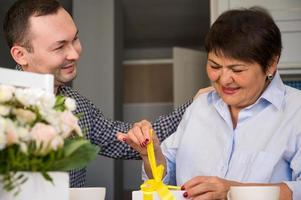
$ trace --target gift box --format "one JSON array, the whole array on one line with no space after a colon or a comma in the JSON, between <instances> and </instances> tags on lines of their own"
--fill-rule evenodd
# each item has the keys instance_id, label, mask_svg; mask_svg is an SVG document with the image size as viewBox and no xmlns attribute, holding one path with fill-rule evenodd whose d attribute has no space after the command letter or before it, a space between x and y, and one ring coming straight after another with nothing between
<instances>
[{"instance_id":1,"label":"gift box","mask_svg":"<svg viewBox=\"0 0 301 200\"><path fill-rule=\"evenodd\" d=\"M173 194L176 200L187 200L187 199L183 197L183 193L186 191L176 190L170 190ZM133 191L132 194L132 200L143 200L143 192L141 191ZM160 200L160 199L157 192L153 192L153 200Z\"/></svg>"},{"instance_id":2,"label":"gift box","mask_svg":"<svg viewBox=\"0 0 301 200\"><path fill-rule=\"evenodd\" d=\"M132 200L168 200L172 199L181 200L186 200L183 196L184 191L181 191L179 186L168 185L164 184L163 180L164 166L162 165L157 166L156 161L154 150L153 141L151 140L147 145L147 150L148 158L153 178L151 179L146 180L140 187L141 191L133 191L132 194ZM150 129L150 133L151 139L154 134L152 129ZM174 198L171 197L173 196Z\"/></svg>"}]
</instances>

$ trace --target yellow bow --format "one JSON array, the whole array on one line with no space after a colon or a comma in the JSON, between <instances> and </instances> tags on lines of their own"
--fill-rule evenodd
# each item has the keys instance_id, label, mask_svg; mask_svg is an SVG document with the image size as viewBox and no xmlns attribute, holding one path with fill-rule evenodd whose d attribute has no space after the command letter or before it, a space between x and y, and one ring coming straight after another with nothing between
<instances>
[{"instance_id":1,"label":"yellow bow","mask_svg":"<svg viewBox=\"0 0 301 200\"><path fill-rule=\"evenodd\" d=\"M151 128L150 133L150 137L151 139L148 145L147 144L147 149L148 157L152 173L154 178L146 181L140 186L143 193L143 200L153 200L153 192L157 191L158 194L161 200L175 200L175 198L171 192L170 193L169 189L179 189L181 188L177 186L173 186L165 185L162 180L164 171L164 166L162 165L157 166L155 156L153 142L152 138L153 134L153 130Z\"/></svg>"}]
</instances>

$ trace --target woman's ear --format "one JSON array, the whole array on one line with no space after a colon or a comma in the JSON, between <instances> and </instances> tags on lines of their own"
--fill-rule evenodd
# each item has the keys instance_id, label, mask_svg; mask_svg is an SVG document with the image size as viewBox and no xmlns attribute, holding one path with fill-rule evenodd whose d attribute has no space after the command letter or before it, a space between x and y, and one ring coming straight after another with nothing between
<instances>
[{"instance_id":1,"label":"woman's ear","mask_svg":"<svg viewBox=\"0 0 301 200\"><path fill-rule=\"evenodd\" d=\"M279 56L275 56L275 58L274 56L270 63L267 70L267 74L271 74L274 75L277 69L277 67L279 60Z\"/></svg>"},{"instance_id":2,"label":"woman's ear","mask_svg":"<svg viewBox=\"0 0 301 200\"><path fill-rule=\"evenodd\" d=\"M24 47L18 46L13 46L10 51L11 55L15 61L17 63L22 66L24 66L28 64L27 60L27 56L25 56L29 53L27 51Z\"/></svg>"}]
</instances>

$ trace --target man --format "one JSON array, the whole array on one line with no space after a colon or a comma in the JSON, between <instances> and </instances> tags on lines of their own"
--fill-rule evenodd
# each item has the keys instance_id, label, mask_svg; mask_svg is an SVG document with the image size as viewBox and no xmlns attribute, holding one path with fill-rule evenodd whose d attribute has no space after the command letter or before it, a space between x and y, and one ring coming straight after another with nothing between
<instances>
[{"instance_id":1,"label":"man","mask_svg":"<svg viewBox=\"0 0 301 200\"><path fill-rule=\"evenodd\" d=\"M133 124L109 120L104 117L101 111L89 100L81 95L70 87L65 85L76 77L77 68L76 63L80 56L82 50L78 34L77 28L72 18L66 10L55 0L17 0L9 10L5 18L3 27L5 36L8 44L10 48L10 52L14 60L18 63L17 69L32 72L53 74L55 78L54 88L56 94L70 97L76 100L77 106L75 113L83 113L84 115L79 119L79 126L86 130L86 136L93 143L102 147L100 154L111 158L134 159L140 159L139 155L128 146L119 142L115 137L116 132L127 132ZM161 117L152 124L161 142L163 140L175 131L186 108L191 102L191 100L168 115ZM85 169L70 172L70 187L84 187L86 171Z\"/></svg>"}]
</instances>

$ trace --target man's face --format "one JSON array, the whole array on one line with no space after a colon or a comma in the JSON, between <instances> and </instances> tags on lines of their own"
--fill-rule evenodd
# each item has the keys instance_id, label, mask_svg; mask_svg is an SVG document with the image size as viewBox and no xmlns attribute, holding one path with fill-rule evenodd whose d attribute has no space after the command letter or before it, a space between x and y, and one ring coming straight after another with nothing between
<instances>
[{"instance_id":1,"label":"man's face","mask_svg":"<svg viewBox=\"0 0 301 200\"><path fill-rule=\"evenodd\" d=\"M76 76L77 71L76 66L76 62L79 58L81 53L81 45L78 36L78 31L71 17L62 7L56 14L41 16L32 16L30 19L30 25L28 34L33 51L29 52L26 52L27 65L23 66L24 70L33 72L54 74L55 79L55 85L56 87L73 80Z\"/></svg>"}]
</instances>

